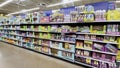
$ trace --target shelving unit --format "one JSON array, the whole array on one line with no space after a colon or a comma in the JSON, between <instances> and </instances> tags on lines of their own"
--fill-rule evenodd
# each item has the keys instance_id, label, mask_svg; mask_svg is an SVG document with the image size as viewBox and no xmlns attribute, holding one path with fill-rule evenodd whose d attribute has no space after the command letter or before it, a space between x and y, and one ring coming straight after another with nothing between
<instances>
[{"instance_id":1,"label":"shelving unit","mask_svg":"<svg viewBox=\"0 0 120 68\"><path fill-rule=\"evenodd\" d=\"M69 46L75 46L75 42L69 41L65 41L64 39L58 38L55 39L54 36L52 39L50 36L53 36L51 35L50 34L54 34L55 36L56 33L61 36L62 36L61 33L62 32L51 32L50 29L46 30L42 30L41 32L41 30L37 31L35 31L35 27L41 28L39 27L45 27L43 26L41 26L39 23L36 27L36 25L32 25L34 28L31 30L27 30L27 28L21 30L20 28L20 32L27 33L28 32L29 33L30 31L31 34L35 34L30 36L25 35L27 36L23 35L20 37L26 38L24 37L31 38L33 39L33 42L32 43L36 42L34 40L39 40L42 42L40 43L46 42L44 43L49 43L47 44L40 44L40 47L43 48L47 48L48 49L47 54L52 55L59 56L60 57L67 60L71 60L74 61L73 58L74 60L74 55L75 51L74 53L74 47L70 47L73 49L65 49L61 46L65 45L65 43L67 43L72 44ZM43 36L46 38L42 38L42 36L41 37L38 35L42 35L42 32L44 35L44 33L49 35L49 37L48 37ZM67 53L71 54L71 57L63 56L62 53ZM21 27L25 25L22 25L24 24L20 25ZM26 27L29 26L31 25L26 25ZM33 44L33 46L36 46L37 48L37 46ZM53 53L52 52L54 53L55 50L55 54L51 54ZM52 45L55 45L53 48ZM54 47L59 46L56 48ZM49 24L44 25L46 26L47 25ZM54 44L51 43L54 42ZM58 42L59 44L60 45L57 44Z\"/></svg>"},{"instance_id":2,"label":"shelving unit","mask_svg":"<svg viewBox=\"0 0 120 68\"><path fill-rule=\"evenodd\" d=\"M10 39L21 42L16 46L21 46L26 48L29 48L36 51L50 55L54 56L70 61L74 62L78 64L80 64L90 67L94 67L96 66L92 66L88 64L82 62L76 61L76 58L80 57L83 58L89 58L91 60L97 61L105 63L114 64L115 66L115 62L104 61L104 60L92 58L93 57L81 56L75 53L74 50L73 50L71 51L66 49L62 49L61 46L63 46L63 43L68 43L73 44L74 47L71 48L75 49L73 48L77 48L75 50L80 50L93 52L105 54L110 55L116 56L118 54L116 53L107 52L103 51L90 49L86 48L88 49L84 48L79 48L75 47L75 46L76 41L80 41L80 40L83 41L89 41L97 43L109 44L118 45L118 44L117 42L101 41L97 40L85 39L75 37L76 39L76 40L75 42L60 40L56 39L44 38L40 38L39 36L37 37L33 35L29 36L26 35L25 37L23 34L23 36L20 34L14 33L16 34L12 33L14 34L10 33L8 33L9 37L11 35L15 36L19 36L21 39L6 37L7 36L4 37L3 35L3 38L8 39L6 38ZM73 34L77 36L82 35L91 35L102 36L119 37L120 35L102 34L86 33L82 33L78 32L80 33L76 32L77 33L73 32L75 33L70 33ZM54 34L54 32L50 32L44 31L46 32L39 31L29 30L31 31L27 30L20 30L18 29L19 32L23 32L24 34L24 32L28 33L26 32L39 33L49 33ZM70 53L72 54L72 58L65 58L61 55L63 51L64 52ZM35 40L40 40L40 41L44 40L42 41L47 41L52 42L48 44L37 44L39 43L34 44L35 42ZM53 44L50 44L53 42L58 42L61 44L57 47L50 46ZM48 52L45 52L39 51L39 46L40 48L44 47L42 48L47 48L49 49ZM29 43L28 41L21 40L24 38L30 38L33 40ZM56 55L52 54L51 51L52 50L54 51L55 50L59 53ZM31 46L27 46L27 47L26 46L27 44L31 44ZM2 34L5 34L6 35L7 33L2 32ZM59 34L64 34L62 33L58 32L60 33L56 33ZM6 30L9 32L12 30ZM34 50L37 48L38 46L38 50ZM18 26L24 26L22 25L24 24L20 25ZM66 35L67 35L67 33L63 33ZM75 57L75 62L74 60L74 55ZM26 45L22 45L25 44L26 44ZM80 22L79 24L81 24ZM48 25L47 23L46 25ZM77 44L76 45L77 47Z\"/></svg>"},{"instance_id":3,"label":"shelving unit","mask_svg":"<svg viewBox=\"0 0 120 68\"><path fill-rule=\"evenodd\" d=\"M39 17L40 15L41 14L37 12L35 13L26 14L25 18L23 18L19 21L12 21L6 22L7 20L1 22L0 29L1 41L9 43L19 47L34 51L46 55L55 57L69 61L73 63L84 65L88 67L97 68L107 68L111 67L112 68L116 68L117 64L117 58L115 57L119 57L120 41L120 21L116 20L113 21L113 20L105 18L107 13L107 11L105 12L101 12L104 14L99 18L101 19L100 21L96 21L97 16L92 6L87 6L86 8L92 7L91 10L92 11L83 10L86 11L81 13L79 10L81 8L77 7L74 9L77 9L78 13L73 13L77 10L69 10L70 16L69 20L67 20L71 22L63 22L69 18L65 18L64 14L60 13L58 14L57 18L52 18L51 16L43 16L43 20L41 15L41 17ZM83 13L85 18L82 18ZM111 14L109 13L107 16L108 16ZM87 18L87 14L89 18L91 19ZM53 12L53 17L54 17L54 13ZM81 17L80 19L79 21L79 17ZM49 22L47 21L48 19L49 21ZM18 24L16 23L19 22Z\"/></svg>"}]
</instances>

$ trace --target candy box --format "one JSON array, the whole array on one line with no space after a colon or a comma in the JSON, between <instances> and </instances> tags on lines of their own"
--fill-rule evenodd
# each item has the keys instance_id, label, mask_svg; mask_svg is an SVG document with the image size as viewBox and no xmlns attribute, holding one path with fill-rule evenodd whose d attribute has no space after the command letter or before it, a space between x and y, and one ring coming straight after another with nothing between
<instances>
[{"instance_id":1,"label":"candy box","mask_svg":"<svg viewBox=\"0 0 120 68\"><path fill-rule=\"evenodd\" d=\"M75 51L74 48L75 48L73 44L65 43L62 45L62 49L73 51Z\"/></svg>"},{"instance_id":2,"label":"candy box","mask_svg":"<svg viewBox=\"0 0 120 68\"><path fill-rule=\"evenodd\" d=\"M104 37L102 36L96 36L96 40L98 40L103 41L104 39Z\"/></svg>"},{"instance_id":3,"label":"candy box","mask_svg":"<svg viewBox=\"0 0 120 68\"><path fill-rule=\"evenodd\" d=\"M118 32L118 25L107 25L107 34L115 34L115 36Z\"/></svg>"},{"instance_id":4,"label":"candy box","mask_svg":"<svg viewBox=\"0 0 120 68\"><path fill-rule=\"evenodd\" d=\"M77 41L76 44L76 48L84 48L83 41Z\"/></svg>"},{"instance_id":5,"label":"candy box","mask_svg":"<svg viewBox=\"0 0 120 68\"><path fill-rule=\"evenodd\" d=\"M92 40L96 40L96 35L91 35L90 39Z\"/></svg>"},{"instance_id":6,"label":"candy box","mask_svg":"<svg viewBox=\"0 0 120 68\"><path fill-rule=\"evenodd\" d=\"M76 52L77 56L81 55L79 56L84 56L84 51L82 50L76 50Z\"/></svg>"},{"instance_id":7,"label":"candy box","mask_svg":"<svg viewBox=\"0 0 120 68\"><path fill-rule=\"evenodd\" d=\"M100 62L99 64L99 68L109 68L108 65L108 63Z\"/></svg>"},{"instance_id":8,"label":"candy box","mask_svg":"<svg viewBox=\"0 0 120 68\"><path fill-rule=\"evenodd\" d=\"M86 33L85 38L86 39L90 39L90 35L87 35Z\"/></svg>"},{"instance_id":9,"label":"candy box","mask_svg":"<svg viewBox=\"0 0 120 68\"><path fill-rule=\"evenodd\" d=\"M87 58L86 59L86 63L90 65L91 63L91 59Z\"/></svg>"},{"instance_id":10,"label":"candy box","mask_svg":"<svg viewBox=\"0 0 120 68\"><path fill-rule=\"evenodd\" d=\"M49 23L50 21L50 17L49 17L45 16L47 17L42 17L40 21L42 23Z\"/></svg>"},{"instance_id":11,"label":"candy box","mask_svg":"<svg viewBox=\"0 0 120 68\"><path fill-rule=\"evenodd\" d=\"M116 56L108 55L106 53L105 60L106 61L115 63L116 61Z\"/></svg>"},{"instance_id":12,"label":"candy box","mask_svg":"<svg viewBox=\"0 0 120 68\"><path fill-rule=\"evenodd\" d=\"M99 67L99 61L92 60L91 62L92 66Z\"/></svg>"},{"instance_id":13,"label":"candy box","mask_svg":"<svg viewBox=\"0 0 120 68\"><path fill-rule=\"evenodd\" d=\"M84 51L84 56L85 56L89 57L91 53L89 52L91 51Z\"/></svg>"},{"instance_id":14,"label":"candy box","mask_svg":"<svg viewBox=\"0 0 120 68\"><path fill-rule=\"evenodd\" d=\"M39 26L39 30L45 32L49 32L51 28L49 27L51 26Z\"/></svg>"},{"instance_id":15,"label":"candy box","mask_svg":"<svg viewBox=\"0 0 120 68\"><path fill-rule=\"evenodd\" d=\"M83 26L79 27L79 30L78 31L86 33L89 33L90 31L90 26Z\"/></svg>"},{"instance_id":16,"label":"candy box","mask_svg":"<svg viewBox=\"0 0 120 68\"><path fill-rule=\"evenodd\" d=\"M106 44L105 47L105 51L108 52L117 53L118 50L117 49L114 45L108 44Z\"/></svg>"},{"instance_id":17,"label":"candy box","mask_svg":"<svg viewBox=\"0 0 120 68\"><path fill-rule=\"evenodd\" d=\"M91 33L100 34L105 34L106 32L106 25L91 25L90 27L90 31Z\"/></svg>"},{"instance_id":18,"label":"candy box","mask_svg":"<svg viewBox=\"0 0 120 68\"><path fill-rule=\"evenodd\" d=\"M91 41L84 41L84 48L87 49L92 50L92 46L93 42Z\"/></svg>"},{"instance_id":19,"label":"candy box","mask_svg":"<svg viewBox=\"0 0 120 68\"><path fill-rule=\"evenodd\" d=\"M101 56L102 58L102 54L94 52L93 51L92 56L93 58L98 59L102 59Z\"/></svg>"},{"instance_id":20,"label":"candy box","mask_svg":"<svg viewBox=\"0 0 120 68\"><path fill-rule=\"evenodd\" d=\"M50 41L47 40L43 40L41 41L42 45L46 46L50 46Z\"/></svg>"},{"instance_id":21,"label":"candy box","mask_svg":"<svg viewBox=\"0 0 120 68\"><path fill-rule=\"evenodd\" d=\"M60 55L60 51L56 49L51 48L50 52L52 55L59 56Z\"/></svg>"},{"instance_id":22,"label":"candy box","mask_svg":"<svg viewBox=\"0 0 120 68\"><path fill-rule=\"evenodd\" d=\"M107 42L113 42L117 43L116 37L114 36L104 36L104 41Z\"/></svg>"},{"instance_id":23,"label":"candy box","mask_svg":"<svg viewBox=\"0 0 120 68\"><path fill-rule=\"evenodd\" d=\"M103 44L95 43L93 45L93 49L96 50L104 51L105 49Z\"/></svg>"},{"instance_id":24,"label":"candy box","mask_svg":"<svg viewBox=\"0 0 120 68\"><path fill-rule=\"evenodd\" d=\"M85 13L84 16L84 21L87 22L94 21L94 17L95 19L94 14L95 13Z\"/></svg>"},{"instance_id":25,"label":"candy box","mask_svg":"<svg viewBox=\"0 0 120 68\"><path fill-rule=\"evenodd\" d=\"M77 38L84 39L84 35L78 35Z\"/></svg>"},{"instance_id":26,"label":"candy box","mask_svg":"<svg viewBox=\"0 0 120 68\"><path fill-rule=\"evenodd\" d=\"M77 21L80 22L84 22L84 20L85 14L83 13L79 13L79 16Z\"/></svg>"}]
</instances>

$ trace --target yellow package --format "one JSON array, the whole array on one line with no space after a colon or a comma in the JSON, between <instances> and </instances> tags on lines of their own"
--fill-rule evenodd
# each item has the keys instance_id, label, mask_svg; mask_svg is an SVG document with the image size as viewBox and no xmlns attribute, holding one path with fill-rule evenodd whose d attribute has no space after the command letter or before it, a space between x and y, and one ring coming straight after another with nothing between
<instances>
[{"instance_id":1,"label":"yellow package","mask_svg":"<svg viewBox=\"0 0 120 68\"><path fill-rule=\"evenodd\" d=\"M120 62L120 50L118 50L117 57L116 56L118 62L119 60Z\"/></svg>"},{"instance_id":2,"label":"yellow package","mask_svg":"<svg viewBox=\"0 0 120 68\"><path fill-rule=\"evenodd\" d=\"M119 13L120 14L118 10L108 10L107 15L107 20L120 20L119 15L120 17Z\"/></svg>"},{"instance_id":3,"label":"yellow package","mask_svg":"<svg viewBox=\"0 0 120 68\"><path fill-rule=\"evenodd\" d=\"M117 40L118 45L118 49L120 49L120 37L118 37Z\"/></svg>"},{"instance_id":4,"label":"yellow package","mask_svg":"<svg viewBox=\"0 0 120 68\"><path fill-rule=\"evenodd\" d=\"M90 64L91 63L91 59L86 58L86 63Z\"/></svg>"}]
</instances>

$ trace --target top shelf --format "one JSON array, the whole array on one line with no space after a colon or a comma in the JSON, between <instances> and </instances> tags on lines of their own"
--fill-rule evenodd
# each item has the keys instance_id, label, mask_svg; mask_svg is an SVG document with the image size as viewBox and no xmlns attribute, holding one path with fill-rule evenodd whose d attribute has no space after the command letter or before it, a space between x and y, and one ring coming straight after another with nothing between
<instances>
[{"instance_id":1,"label":"top shelf","mask_svg":"<svg viewBox=\"0 0 120 68\"><path fill-rule=\"evenodd\" d=\"M48 22L44 23L28 23L14 24L4 24L0 26L5 26L9 25L7 26L14 25L12 26L17 25L15 26L20 25L61 25L59 24L64 25L76 25L80 24L83 25L81 24L85 25L96 24L102 25L100 24L120 24L120 20L115 20L117 21L112 20L110 21L97 21L91 22L93 21L89 22L50 22L46 23Z\"/></svg>"}]
</instances>

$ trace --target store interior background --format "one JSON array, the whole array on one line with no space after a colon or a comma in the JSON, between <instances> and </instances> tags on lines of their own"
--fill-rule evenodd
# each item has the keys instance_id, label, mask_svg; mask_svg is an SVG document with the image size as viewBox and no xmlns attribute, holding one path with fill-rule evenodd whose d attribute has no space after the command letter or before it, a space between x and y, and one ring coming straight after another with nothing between
<instances>
[{"instance_id":1,"label":"store interior background","mask_svg":"<svg viewBox=\"0 0 120 68\"><path fill-rule=\"evenodd\" d=\"M68 3L67 2L71 1L69 0L0 0L0 5L1 3L0 8L0 13L7 15L13 15L11 14L15 15L19 14L18 15L22 13L26 13L38 11L45 10L54 10L62 8L64 8L72 6L79 6L88 4L100 2L111 1L115 1L117 9L118 8L120 8L120 0L75 0L74 2ZM62 4L63 2L63 1L67 4ZM64 65L69 66L69 65L64 64ZM76 68L78 67L74 67L72 68ZM5 2L8 1L8 3ZM35 67L37 65L36 63ZM44 66L43 68L45 68Z\"/></svg>"},{"instance_id":2,"label":"store interior background","mask_svg":"<svg viewBox=\"0 0 120 68\"><path fill-rule=\"evenodd\" d=\"M41 4L45 4L46 8L45 6L44 9L42 8L42 10L49 10L52 9L53 10L54 9L65 8L63 7L77 6L88 4L93 3L107 1L119 1L117 3L117 7L120 7L119 2L120 4L120 1L118 0L77 0L73 3L71 3L64 5L62 4L54 6L53 5L60 3L62 3L62 0L8 0L8 2L10 2L5 4L6 5L1 5L0 8L0 13L7 14L16 13L14 12L19 12L27 10L36 9L32 11L32 12L37 11L39 11L41 9L41 8ZM7 0L0 0L0 3L5 3L3 2L7 1ZM68 1L70 0L63 0L67 2ZM40 9L37 9L35 8L38 8L39 6Z\"/></svg>"}]
</instances>

